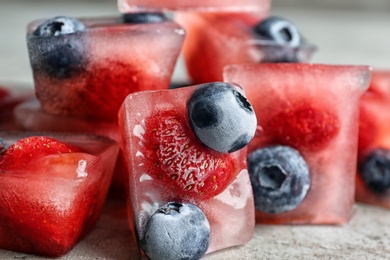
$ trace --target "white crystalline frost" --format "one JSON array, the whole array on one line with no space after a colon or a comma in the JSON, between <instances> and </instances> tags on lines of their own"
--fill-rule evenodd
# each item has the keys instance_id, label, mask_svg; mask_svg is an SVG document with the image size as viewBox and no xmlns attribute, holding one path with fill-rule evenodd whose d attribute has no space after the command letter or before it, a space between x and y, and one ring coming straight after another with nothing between
<instances>
[{"instance_id":1,"label":"white crystalline frost","mask_svg":"<svg viewBox=\"0 0 390 260\"><path fill-rule=\"evenodd\" d=\"M145 174L142 174L139 180L140 182L153 180L153 179L149 174L143 173Z\"/></svg>"},{"instance_id":2,"label":"white crystalline frost","mask_svg":"<svg viewBox=\"0 0 390 260\"><path fill-rule=\"evenodd\" d=\"M87 177L88 175L87 171L86 173L87 162L84 160L79 160L77 169L76 170L77 176L78 178Z\"/></svg>"}]
</instances>

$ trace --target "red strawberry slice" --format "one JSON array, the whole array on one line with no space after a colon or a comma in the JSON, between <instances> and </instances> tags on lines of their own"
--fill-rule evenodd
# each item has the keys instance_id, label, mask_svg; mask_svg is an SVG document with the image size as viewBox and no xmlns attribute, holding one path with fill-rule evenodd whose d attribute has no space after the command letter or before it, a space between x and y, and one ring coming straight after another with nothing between
<instances>
[{"instance_id":1,"label":"red strawberry slice","mask_svg":"<svg viewBox=\"0 0 390 260\"><path fill-rule=\"evenodd\" d=\"M82 149L57 141L56 139L43 136L30 136L22 139L13 144L7 149L4 151L0 157L0 169L9 171L14 170L20 170L25 168L32 162L42 158L48 155L65 153L80 152Z\"/></svg>"},{"instance_id":2,"label":"red strawberry slice","mask_svg":"<svg viewBox=\"0 0 390 260\"><path fill-rule=\"evenodd\" d=\"M158 179L165 185L166 189L170 190L179 196L190 197L198 199L206 199L214 196L220 193L234 180L235 176L234 161L230 154L223 154L215 152L204 146L198 141L192 132L186 118L182 115L172 110L162 112L158 112L148 118L145 123L145 132L143 136L145 149L144 153L148 161L146 167L150 174Z\"/></svg>"}]
</instances>

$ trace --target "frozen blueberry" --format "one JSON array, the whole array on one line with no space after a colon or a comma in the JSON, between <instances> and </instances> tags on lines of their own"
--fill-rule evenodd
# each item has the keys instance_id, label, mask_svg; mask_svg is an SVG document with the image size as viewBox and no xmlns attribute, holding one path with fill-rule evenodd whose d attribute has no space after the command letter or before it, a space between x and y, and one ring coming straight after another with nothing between
<instances>
[{"instance_id":1,"label":"frozen blueberry","mask_svg":"<svg viewBox=\"0 0 390 260\"><path fill-rule=\"evenodd\" d=\"M259 35L261 39L272 41L279 45L284 45L292 47L298 47L301 43L302 39L300 34L298 30L294 24L288 20L281 17L275 16L271 16L259 22L254 28L255 32Z\"/></svg>"},{"instance_id":2,"label":"frozen blueberry","mask_svg":"<svg viewBox=\"0 0 390 260\"><path fill-rule=\"evenodd\" d=\"M305 197L310 187L310 178L309 169L305 161L297 150L287 146L269 146L271 147L260 148L248 155L248 170L253 190L255 202L255 207L257 210L269 213L279 213L295 209L302 201Z\"/></svg>"},{"instance_id":3,"label":"frozen blueberry","mask_svg":"<svg viewBox=\"0 0 390 260\"><path fill-rule=\"evenodd\" d=\"M379 194L384 193L389 190L390 186L390 151L382 148L378 148L369 153L361 163L359 163L359 173L367 187L372 191Z\"/></svg>"},{"instance_id":4,"label":"frozen blueberry","mask_svg":"<svg viewBox=\"0 0 390 260\"><path fill-rule=\"evenodd\" d=\"M159 12L155 13L151 12L149 13L132 13L124 14L122 15L122 19L123 23L132 23L136 24L145 23L155 23L167 21L169 19L162 13Z\"/></svg>"},{"instance_id":5,"label":"frozen blueberry","mask_svg":"<svg viewBox=\"0 0 390 260\"><path fill-rule=\"evenodd\" d=\"M257 120L253 108L244 95L234 86L230 84L221 82L213 82L199 85L190 98L187 103L187 111L190 125L197 138L206 146L216 151L224 153L228 153L236 151L246 146L253 137L257 127Z\"/></svg>"},{"instance_id":6,"label":"frozen blueberry","mask_svg":"<svg viewBox=\"0 0 390 260\"><path fill-rule=\"evenodd\" d=\"M33 33L33 35L37 36L46 37L56 36L73 33L85 30L85 28L84 24L80 21L74 18L63 16L58 16L53 18L46 21L37 27L37 28Z\"/></svg>"},{"instance_id":7,"label":"frozen blueberry","mask_svg":"<svg viewBox=\"0 0 390 260\"><path fill-rule=\"evenodd\" d=\"M56 17L45 22L34 31L32 36L28 37L28 47L31 66L34 72L38 72L40 71L54 78L69 78L82 72L84 67L85 59L85 48L82 34L75 33L84 30L84 25L76 19L67 17Z\"/></svg>"},{"instance_id":8,"label":"frozen blueberry","mask_svg":"<svg viewBox=\"0 0 390 260\"><path fill-rule=\"evenodd\" d=\"M210 226L208 220L200 209L196 206L192 204L185 204L174 202L170 202L157 210L148 220L143 238L140 243L141 248L152 260L156 260L160 259L165 260L199 259L204 255L208 248L210 236Z\"/></svg>"},{"instance_id":9,"label":"frozen blueberry","mask_svg":"<svg viewBox=\"0 0 390 260\"><path fill-rule=\"evenodd\" d=\"M54 37L50 39L35 38L28 41L29 53L31 66L34 72L40 71L50 76L50 77L62 79L71 77L77 75L83 71L85 62L84 55L84 46L82 38L65 38L55 39L58 37Z\"/></svg>"},{"instance_id":10,"label":"frozen blueberry","mask_svg":"<svg viewBox=\"0 0 390 260\"><path fill-rule=\"evenodd\" d=\"M313 45L309 48L305 42L305 41L294 24L290 21L281 17L275 16L271 16L259 22L254 28L256 36L261 40L269 43L262 45L265 55L262 62L299 62L309 54L304 52L313 52ZM300 50L305 46L305 50Z\"/></svg>"}]
</instances>

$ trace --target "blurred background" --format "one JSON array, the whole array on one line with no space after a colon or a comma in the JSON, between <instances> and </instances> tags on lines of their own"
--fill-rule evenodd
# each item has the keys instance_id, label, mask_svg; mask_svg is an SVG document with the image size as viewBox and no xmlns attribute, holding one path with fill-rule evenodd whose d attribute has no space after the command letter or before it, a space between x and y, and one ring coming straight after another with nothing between
<instances>
[{"instance_id":1,"label":"blurred background","mask_svg":"<svg viewBox=\"0 0 390 260\"><path fill-rule=\"evenodd\" d=\"M378 68L390 68L390 0L384 0L329 0L325 1L313 0L272 0L271 13L286 17L295 23L307 39L318 46L318 50L312 61L319 63L344 64L366 64ZM81 16L87 17L94 16L117 15L116 0L70 0L66 1L54 0L0 0L0 82L20 80L31 84L32 80L27 53L25 37L26 26L28 22L38 18L50 17L58 15ZM176 75L182 74L182 70L176 70Z\"/></svg>"}]
</instances>

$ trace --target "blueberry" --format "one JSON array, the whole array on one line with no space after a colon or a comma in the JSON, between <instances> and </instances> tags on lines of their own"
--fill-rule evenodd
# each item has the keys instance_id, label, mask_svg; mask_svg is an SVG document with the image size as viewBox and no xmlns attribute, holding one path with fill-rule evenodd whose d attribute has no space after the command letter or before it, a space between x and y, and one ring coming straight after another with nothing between
<instances>
[{"instance_id":1,"label":"blueberry","mask_svg":"<svg viewBox=\"0 0 390 260\"><path fill-rule=\"evenodd\" d=\"M382 148L378 148L369 153L361 163L359 163L359 173L367 187L372 191L379 194L382 194L389 190L390 186L390 151Z\"/></svg>"},{"instance_id":2,"label":"blueberry","mask_svg":"<svg viewBox=\"0 0 390 260\"><path fill-rule=\"evenodd\" d=\"M263 58L263 62L300 62L306 54L299 50L306 45L305 52L312 51L312 47L308 48L303 37L299 32L295 25L290 21L281 17L275 16L271 16L261 21L254 27L254 31L257 37L258 38L267 44L262 45L265 57Z\"/></svg>"},{"instance_id":3,"label":"blueberry","mask_svg":"<svg viewBox=\"0 0 390 260\"><path fill-rule=\"evenodd\" d=\"M295 209L304 199L310 187L310 176L308 167L305 161L297 150L287 146L269 146L271 147L260 148L249 154L247 159L248 163L248 170L253 190L255 202L255 207L257 210L269 213L279 213Z\"/></svg>"},{"instance_id":4,"label":"blueberry","mask_svg":"<svg viewBox=\"0 0 390 260\"><path fill-rule=\"evenodd\" d=\"M122 15L122 22L125 23L139 24L144 23L155 23L167 21L169 19L162 13L158 13L160 12L155 13L149 12L151 13L131 13Z\"/></svg>"},{"instance_id":5,"label":"blueberry","mask_svg":"<svg viewBox=\"0 0 390 260\"><path fill-rule=\"evenodd\" d=\"M83 23L78 20L74 18L63 16L58 16L53 18L46 21L37 27L36 29L33 33L33 35L38 36L44 37L57 36L67 34L69 34L85 30L85 27Z\"/></svg>"},{"instance_id":6,"label":"blueberry","mask_svg":"<svg viewBox=\"0 0 390 260\"><path fill-rule=\"evenodd\" d=\"M221 82L213 82L199 85L189 99L187 103L187 111L190 125L195 135L203 144L212 149L219 152L226 153L234 152L246 146L253 137L257 127L257 120L253 108L244 95L234 86L230 84Z\"/></svg>"},{"instance_id":7,"label":"blueberry","mask_svg":"<svg viewBox=\"0 0 390 260\"><path fill-rule=\"evenodd\" d=\"M31 38L28 42L30 61L32 69L35 73L41 71L51 77L62 79L71 77L80 74L83 70L85 61L84 56L84 46L82 38L61 38L53 37L56 39Z\"/></svg>"},{"instance_id":8,"label":"blueberry","mask_svg":"<svg viewBox=\"0 0 390 260\"><path fill-rule=\"evenodd\" d=\"M275 16L271 16L259 22L254 28L255 32L259 35L261 39L272 41L279 45L283 45L293 47L298 47L301 43L302 40L299 32L295 25L290 21L281 17Z\"/></svg>"},{"instance_id":9,"label":"blueberry","mask_svg":"<svg viewBox=\"0 0 390 260\"><path fill-rule=\"evenodd\" d=\"M181 259L199 259L204 255L208 248L210 237L210 226L208 220L200 209L196 206L192 204L185 204L174 202L170 202L158 209L150 218L147 222L144 235L140 242L141 249L153 260L160 259L168 259L172 260Z\"/></svg>"},{"instance_id":10,"label":"blueberry","mask_svg":"<svg viewBox=\"0 0 390 260\"><path fill-rule=\"evenodd\" d=\"M82 73L85 66L85 51L84 38L83 34L75 33L83 30L84 26L76 19L65 17L56 17L45 22L34 31L32 36L28 37L28 47L30 58L31 67L35 73L41 71L50 76L51 77L62 79L71 77Z\"/></svg>"}]
</instances>

